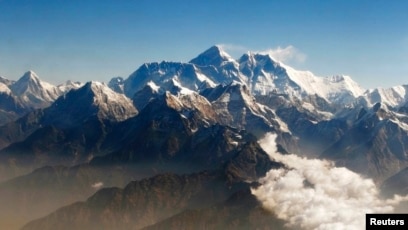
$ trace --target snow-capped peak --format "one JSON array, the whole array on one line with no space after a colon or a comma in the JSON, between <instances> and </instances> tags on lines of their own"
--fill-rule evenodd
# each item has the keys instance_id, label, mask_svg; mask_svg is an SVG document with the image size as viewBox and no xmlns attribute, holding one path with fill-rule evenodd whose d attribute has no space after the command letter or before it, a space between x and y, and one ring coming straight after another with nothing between
<instances>
[{"instance_id":1,"label":"snow-capped peak","mask_svg":"<svg viewBox=\"0 0 408 230\"><path fill-rule=\"evenodd\" d=\"M38 81L40 80L38 76L34 71L30 70L26 72L21 78L22 80L26 81L30 80L34 81Z\"/></svg>"},{"instance_id":2,"label":"snow-capped peak","mask_svg":"<svg viewBox=\"0 0 408 230\"><path fill-rule=\"evenodd\" d=\"M4 93L9 94L11 93L11 91L7 85L1 82L0 83L0 93Z\"/></svg>"},{"instance_id":3,"label":"snow-capped peak","mask_svg":"<svg viewBox=\"0 0 408 230\"><path fill-rule=\"evenodd\" d=\"M17 81L10 85L11 92L16 96L21 98L22 101L27 104L28 107L39 108L45 107L49 105L61 95L58 89L53 85L49 83L43 81L32 71L28 71Z\"/></svg>"},{"instance_id":4,"label":"snow-capped peak","mask_svg":"<svg viewBox=\"0 0 408 230\"><path fill-rule=\"evenodd\" d=\"M54 108L63 106L79 113L84 113L83 117L96 113L102 118L117 121L121 121L138 114L130 99L125 96L124 94L118 93L109 88L105 83L94 81L90 81L80 88L72 90L63 97L60 97L53 105ZM71 108L75 107L75 109Z\"/></svg>"},{"instance_id":5,"label":"snow-capped peak","mask_svg":"<svg viewBox=\"0 0 408 230\"><path fill-rule=\"evenodd\" d=\"M94 100L96 104L107 103L112 103L124 100L130 100L123 95L115 92L106 85L106 83L102 83L97 81L90 81L85 84L84 87L88 90L92 91L95 97L95 100Z\"/></svg>"},{"instance_id":6,"label":"snow-capped peak","mask_svg":"<svg viewBox=\"0 0 408 230\"><path fill-rule=\"evenodd\" d=\"M82 87L84 84L80 82L75 82L73 81L69 80L64 83L57 86L55 87L57 88L60 95L62 95L68 92L72 89L76 89Z\"/></svg>"},{"instance_id":7,"label":"snow-capped peak","mask_svg":"<svg viewBox=\"0 0 408 230\"><path fill-rule=\"evenodd\" d=\"M14 94L19 96L23 94L28 91L38 91L42 89L42 85L40 80L38 76L32 71L28 71L16 82L11 86L11 90L12 90Z\"/></svg>"},{"instance_id":8,"label":"snow-capped peak","mask_svg":"<svg viewBox=\"0 0 408 230\"><path fill-rule=\"evenodd\" d=\"M226 62L233 62L235 61L228 53L223 50L221 46L219 46L215 45L205 51L189 62L192 63L198 66L208 66L212 65L218 67L222 65Z\"/></svg>"},{"instance_id":9,"label":"snow-capped peak","mask_svg":"<svg viewBox=\"0 0 408 230\"><path fill-rule=\"evenodd\" d=\"M8 79L2 76L0 76L0 83L2 83L8 86L12 85L15 81L11 80Z\"/></svg>"},{"instance_id":10,"label":"snow-capped peak","mask_svg":"<svg viewBox=\"0 0 408 230\"><path fill-rule=\"evenodd\" d=\"M346 76L322 77L318 77L314 75L309 71L297 71L290 67L283 65L287 71L292 80L296 82L300 86L309 94L316 94L323 98L327 99L328 101L345 104L351 104L355 99L363 94L365 90L350 78Z\"/></svg>"},{"instance_id":11,"label":"snow-capped peak","mask_svg":"<svg viewBox=\"0 0 408 230\"><path fill-rule=\"evenodd\" d=\"M408 97L408 85L403 85L401 86L397 86L389 88L379 88L368 90L365 92L363 97L366 101L368 106L374 105L377 102L381 102L391 106L402 106L407 101Z\"/></svg>"}]
</instances>

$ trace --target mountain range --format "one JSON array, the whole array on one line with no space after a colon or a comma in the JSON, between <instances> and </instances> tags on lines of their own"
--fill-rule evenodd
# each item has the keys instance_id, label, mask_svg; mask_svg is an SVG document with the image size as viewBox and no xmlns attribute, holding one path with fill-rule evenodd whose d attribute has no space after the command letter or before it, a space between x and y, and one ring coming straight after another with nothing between
<instances>
[{"instance_id":1,"label":"mountain range","mask_svg":"<svg viewBox=\"0 0 408 230\"><path fill-rule=\"evenodd\" d=\"M290 153L310 158L327 159L373 180L381 187L384 196L408 193L408 85L365 90L348 76L338 75L327 77L319 77L308 71L299 71L273 59L270 55L248 52L235 60L219 46L213 46L186 63L164 61L144 64L126 78L115 77L107 84L94 81L83 83L69 81L57 86L44 82L31 70L16 81L0 78L0 196L2 204L0 226L10 229L172 229L199 229L260 228L267 226L284 229L283 221L264 210L250 191L270 169L286 167L280 163L272 161L256 141L267 133L276 133L277 150L284 155Z\"/></svg>"}]
</instances>

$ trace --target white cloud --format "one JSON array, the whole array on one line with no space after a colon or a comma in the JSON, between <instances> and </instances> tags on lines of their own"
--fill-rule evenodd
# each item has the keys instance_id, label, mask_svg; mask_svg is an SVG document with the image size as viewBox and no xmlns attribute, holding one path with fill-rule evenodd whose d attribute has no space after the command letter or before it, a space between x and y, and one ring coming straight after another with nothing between
<instances>
[{"instance_id":1,"label":"white cloud","mask_svg":"<svg viewBox=\"0 0 408 230\"><path fill-rule=\"evenodd\" d=\"M276 169L269 171L265 177L260 180L261 185L251 192L261 201L265 208L275 213L277 217L287 221L288 226L298 229L313 229L326 230L349 229L365 229L365 213L386 213L393 212L394 206L403 201L408 200L408 197L402 197L396 196L394 199L384 200L379 197L379 191L372 180L364 178L357 174L345 168L335 167L332 162L315 159L308 159L299 157L295 155L282 155L277 153L275 140L276 136L270 133L266 137L259 141L260 144L270 157L276 161L282 162L287 168L285 169Z\"/></svg>"},{"instance_id":2,"label":"white cloud","mask_svg":"<svg viewBox=\"0 0 408 230\"><path fill-rule=\"evenodd\" d=\"M296 62L303 63L306 59L306 55L299 51L298 49L291 45L288 46L282 49L280 46L276 48L264 50L262 51L258 51L258 53L264 54L268 54L276 60L282 62L290 62L294 61Z\"/></svg>"},{"instance_id":3,"label":"white cloud","mask_svg":"<svg viewBox=\"0 0 408 230\"><path fill-rule=\"evenodd\" d=\"M288 46L283 48L279 46L275 48L271 48L263 50L254 51L244 46L232 44L218 44L222 49L234 56L239 55L241 55L246 52L250 51L254 53L265 54L269 54L274 60L282 62L294 62L301 63L305 62L306 58L306 54L303 53L293 46L291 45Z\"/></svg>"},{"instance_id":4,"label":"white cloud","mask_svg":"<svg viewBox=\"0 0 408 230\"><path fill-rule=\"evenodd\" d=\"M90 186L93 188L98 189L102 187L104 185L103 182L96 182Z\"/></svg>"},{"instance_id":5,"label":"white cloud","mask_svg":"<svg viewBox=\"0 0 408 230\"><path fill-rule=\"evenodd\" d=\"M230 44L218 44L217 46L221 47L221 49L225 50L227 52L238 52L242 54L243 53L248 51L248 48L245 47L240 45Z\"/></svg>"}]
</instances>

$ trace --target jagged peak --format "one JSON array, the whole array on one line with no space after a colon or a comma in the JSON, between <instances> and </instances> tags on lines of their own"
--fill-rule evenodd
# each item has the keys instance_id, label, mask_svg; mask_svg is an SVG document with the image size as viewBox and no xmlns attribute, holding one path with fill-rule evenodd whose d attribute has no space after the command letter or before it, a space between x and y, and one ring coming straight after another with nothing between
<instances>
[{"instance_id":1,"label":"jagged peak","mask_svg":"<svg viewBox=\"0 0 408 230\"><path fill-rule=\"evenodd\" d=\"M241 66L241 68L246 65L253 66L258 65L265 66L263 67L268 66L270 70L278 67L282 67L284 69L289 68L280 62L275 60L270 54L266 53L257 53L250 51L248 51L248 52L240 57L239 62Z\"/></svg>"},{"instance_id":2,"label":"jagged peak","mask_svg":"<svg viewBox=\"0 0 408 230\"><path fill-rule=\"evenodd\" d=\"M2 76L0 76L0 83L2 83L8 86L9 86L15 83L15 81L14 80L10 80Z\"/></svg>"},{"instance_id":3,"label":"jagged peak","mask_svg":"<svg viewBox=\"0 0 408 230\"><path fill-rule=\"evenodd\" d=\"M120 94L121 96L121 94L114 91L110 88L109 87L106 83L97 81L90 81L86 83L84 83L86 84L79 89L84 89L89 92L92 92L94 96L103 95L107 97L109 99L117 99Z\"/></svg>"},{"instance_id":4,"label":"jagged peak","mask_svg":"<svg viewBox=\"0 0 408 230\"><path fill-rule=\"evenodd\" d=\"M120 84L124 82L124 81L123 77L117 76L118 77L113 77L109 82L108 84Z\"/></svg>"},{"instance_id":5,"label":"jagged peak","mask_svg":"<svg viewBox=\"0 0 408 230\"><path fill-rule=\"evenodd\" d=\"M24 73L24 75L14 84L19 85L25 84L24 85L28 84L32 84L41 85L41 81L37 74L33 71L31 70Z\"/></svg>"},{"instance_id":6,"label":"jagged peak","mask_svg":"<svg viewBox=\"0 0 408 230\"><path fill-rule=\"evenodd\" d=\"M218 45L214 45L202 53L200 54L189 62L199 66L207 66L211 65L216 66L220 66L225 62L231 62L235 60L227 53L227 52L222 49L222 46Z\"/></svg>"},{"instance_id":7,"label":"jagged peak","mask_svg":"<svg viewBox=\"0 0 408 230\"><path fill-rule=\"evenodd\" d=\"M339 82L344 81L348 78L346 76L342 75L334 75L328 78L331 82Z\"/></svg>"},{"instance_id":8,"label":"jagged peak","mask_svg":"<svg viewBox=\"0 0 408 230\"><path fill-rule=\"evenodd\" d=\"M10 85L10 88L15 95L20 96L30 94L35 96L33 97L40 97L40 100L52 101L56 99L57 95L55 95L56 91L56 87L53 85L49 83L42 81L35 72L30 70L25 73L19 80Z\"/></svg>"},{"instance_id":9,"label":"jagged peak","mask_svg":"<svg viewBox=\"0 0 408 230\"><path fill-rule=\"evenodd\" d=\"M168 91L166 91L164 95L165 101L168 107L169 106L171 108L176 109L174 110L180 111L184 106L182 102L176 96L172 94Z\"/></svg>"},{"instance_id":10,"label":"jagged peak","mask_svg":"<svg viewBox=\"0 0 408 230\"><path fill-rule=\"evenodd\" d=\"M64 96L59 98L53 105L54 109L63 105L69 108L78 106L85 115L79 115L75 114L75 116L83 116L85 117L95 112L100 116L111 120L120 121L126 119L137 114L137 110L133 105L130 99L125 96L124 94L118 93L109 88L106 83L95 81L90 81L85 83L82 87L72 90ZM74 113L82 113L77 108Z\"/></svg>"},{"instance_id":11,"label":"jagged peak","mask_svg":"<svg viewBox=\"0 0 408 230\"><path fill-rule=\"evenodd\" d=\"M97 81L90 81L86 83L85 82L85 87L96 89L100 89L103 88L108 87L106 83Z\"/></svg>"}]
</instances>

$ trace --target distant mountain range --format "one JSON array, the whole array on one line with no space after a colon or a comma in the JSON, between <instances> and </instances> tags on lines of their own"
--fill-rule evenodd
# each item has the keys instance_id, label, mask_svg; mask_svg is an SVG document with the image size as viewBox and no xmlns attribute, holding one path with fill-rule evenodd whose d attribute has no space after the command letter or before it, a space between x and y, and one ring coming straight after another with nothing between
<instances>
[{"instance_id":1,"label":"distant mountain range","mask_svg":"<svg viewBox=\"0 0 408 230\"><path fill-rule=\"evenodd\" d=\"M365 90L347 76L319 77L308 71L298 71L263 54L247 53L236 61L218 46L213 46L187 63L172 62L146 63L127 78L115 77L107 84L93 81L85 83L70 82L57 86L44 82L32 71L27 72L17 82L0 77L0 201L8 208L0 210L0 226L16 229L25 225L24 229L166 229L193 228L213 220L205 229L257 228L267 224L282 230L284 223L265 212L249 191L269 169L283 167L280 163L271 161L256 141L270 131L277 134L278 150L282 153L292 153L302 156L332 160L337 164L374 179L383 189L384 194L406 194L408 187L408 85L390 88Z\"/></svg>"}]
</instances>

